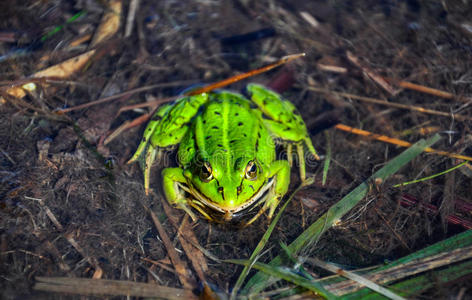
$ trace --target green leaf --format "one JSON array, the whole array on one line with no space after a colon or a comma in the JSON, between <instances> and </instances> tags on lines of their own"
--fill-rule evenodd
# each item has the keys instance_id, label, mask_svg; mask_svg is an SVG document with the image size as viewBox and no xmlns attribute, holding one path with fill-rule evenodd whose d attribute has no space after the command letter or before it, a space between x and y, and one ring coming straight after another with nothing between
<instances>
[{"instance_id":1,"label":"green leaf","mask_svg":"<svg viewBox=\"0 0 472 300\"><path fill-rule=\"evenodd\" d=\"M276 267L261 263L255 262L251 266L271 276L277 277L285 280L312 291L321 296L328 299L337 299L338 297L328 291L318 282L312 281L302 276L298 275L294 273L289 269L281 267ZM250 264L250 261L244 260L224 260L227 262L237 264L241 264L247 266Z\"/></svg>"}]
</instances>

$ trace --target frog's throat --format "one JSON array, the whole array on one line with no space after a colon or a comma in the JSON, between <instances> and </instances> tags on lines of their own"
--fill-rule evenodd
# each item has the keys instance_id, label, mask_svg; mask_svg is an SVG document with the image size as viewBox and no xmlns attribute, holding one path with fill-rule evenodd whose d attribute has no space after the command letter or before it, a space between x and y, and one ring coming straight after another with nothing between
<instances>
[{"instance_id":1,"label":"frog's throat","mask_svg":"<svg viewBox=\"0 0 472 300\"><path fill-rule=\"evenodd\" d=\"M222 207L211 201L201 194L198 190L194 189L190 189L186 184L178 183L179 188L180 188L195 197L195 200L199 202L205 206L209 207L228 216L232 216L232 215L241 211L247 208L253 204L257 202L262 202L270 193L265 194L271 187L275 186L276 178L270 178L267 184L262 185L262 187L247 201L238 206L229 208Z\"/></svg>"}]
</instances>

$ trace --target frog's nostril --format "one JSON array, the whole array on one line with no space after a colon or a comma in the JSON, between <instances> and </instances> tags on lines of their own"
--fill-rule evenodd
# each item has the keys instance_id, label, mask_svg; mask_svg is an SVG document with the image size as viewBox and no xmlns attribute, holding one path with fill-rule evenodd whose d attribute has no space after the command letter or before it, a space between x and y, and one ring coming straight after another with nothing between
<instances>
[{"instance_id":1,"label":"frog's nostril","mask_svg":"<svg viewBox=\"0 0 472 300\"><path fill-rule=\"evenodd\" d=\"M223 187L218 187L218 191L219 193L223 193L224 190Z\"/></svg>"},{"instance_id":2,"label":"frog's nostril","mask_svg":"<svg viewBox=\"0 0 472 300\"><path fill-rule=\"evenodd\" d=\"M237 189L237 194L239 195L240 194L242 190L241 186L238 186Z\"/></svg>"}]
</instances>

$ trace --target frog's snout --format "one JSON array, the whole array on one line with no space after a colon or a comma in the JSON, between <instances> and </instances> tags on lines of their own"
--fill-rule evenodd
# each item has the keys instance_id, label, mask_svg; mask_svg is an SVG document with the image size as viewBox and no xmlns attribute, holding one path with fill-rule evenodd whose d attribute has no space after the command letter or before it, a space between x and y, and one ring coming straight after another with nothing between
<instances>
[{"instance_id":1,"label":"frog's snout","mask_svg":"<svg viewBox=\"0 0 472 300\"><path fill-rule=\"evenodd\" d=\"M222 196L225 203L228 208L232 208L236 206L239 202L238 201L238 189L236 188L225 188L221 187L217 190L221 191Z\"/></svg>"}]
</instances>

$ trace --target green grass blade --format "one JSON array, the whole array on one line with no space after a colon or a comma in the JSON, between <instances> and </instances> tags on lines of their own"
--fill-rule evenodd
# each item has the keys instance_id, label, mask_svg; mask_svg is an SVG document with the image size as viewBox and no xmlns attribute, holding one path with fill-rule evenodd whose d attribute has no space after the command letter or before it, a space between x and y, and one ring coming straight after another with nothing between
<instances>
[{"instance_id":1,"label":"green grass blade","mask_svg":"<svg viewBox=\"0 0 472 300\"><path fill-rule=\"evenodd\" d=\"M331 159L332 155L331 147L331 143L330 138L329 131L325 131L326 142L327 146L324 163L323 167L322 180L322 185L324 186L326 182Z\"/></svg>"},{"instance_id":2,"label":"green grass blade","mask_svg":"<svg viewBox=\"0 0 472 300\"><path fill-rule=\"evenodd\" d=\"M385 266L382 266L374 271L379 271L383 270L409 262L415 260L424 258L429 256L436 255L442 252L451 251L461 247L466 247L472 245L472 229L469 230L442 241L436 243L428 247L404 257L394 261Z\"/></svg>"},{"instance_id":3,"label":"green grass blade","mask_svg":"<svg viewBox=\"0 0 472 300\"><path fill-rule=\"evenodd\" d=\"M388 177L395 173L414 158L422 153L423 149L430 146L440 139L439 134L425 141L421 140L413 145L409 148L393 159L386 165L357 187L342 199L334 205L322 216L308 228L293 242L289 245L289 249L295 254L319 239L321 235L333 225L337 221L359 203L368 192L369 188L369 183L379 178L385 181ZM257 293L263 290L267 285L269 275L259 272L248 281L242 292L246 294L253 293ZM280 254L270 262L271 267L281 265L282 261Z\"/></svg>"},{"instance_id":4,"label":"green grass blade","mask_svg":"<svg viewBox=\"0 0 472 300\"><path fill-rule=\"evenodd\" d=\"M302 264L297 263L299 262L297 260L291 251L285 243L281 242L280 241L280 245L289 259L291 260L293 264L298 264L300 265L299 266L296 270L296 271L301 273L304 277L309 279L310 280L314 280L314 278L306 271L302 265Z\"/></svg>"},{"instance_id":5,"label":"green grass blade","mask_svg":"<svg viewBox=\"0 0 472 300\"><path fill-rule=\"evenodd\" d=\"M427 273L426 278L422 277L425 273L423 272L419 275L407 280L404 280L389 286L392 290L396 290L399 295L408 297L432 287L434 282L431 281L432 274L434 278L441 278L442 283L446 283L459 277L472 273L472 262L463 262L458 268L449 266L447 270L455 270L450 272L444 272L441 270ZM442 241L436 243L423 249L392 262L387 265L370 270L368 273L373 273L386 270L415 261L440 254L445 252L449 253L459 248L466 248L472 246L472 230L468 230ZM376 299L385 299L369 289L365 288L342 296L345 299L357 299L366 297ZM327 278L322 278L319 282L325 286L346 280L339 276L335 277L331 276ZM283 292L285 297L301 293L300 288L298 287ZM357 270L355 274L363 274ZM466 272L468 267L471 272ZM454 267L458 263L453 263ZM411 277L409 274L407 277ZM444 269L444 267L439 268Z\"/></svg>"},{"instance_id":6,"label":"green grass blade","mask_svg":"<svg viewBox=\"0 0 472 300\"><path fill-rule=\"evenodd\" d=\"M470 162L466 161L455 166L443 171L433 175L418 179L402 183L394 185L392 186L395 187L402 187L407 185L424 181L429 180L434 178L448 173L454 170L463 166L464 165L469 163Z\"/></svg>"},{"instance_id":7,"label":"green grass blade","mask_svg":"<svg viewBox=\"0 0 472 300\"><path fill-rule=\"evenodd\" d=\"M465 261L465 262L443 269L435 271L427 272L419 276L414 277L410 279L399 282L389 286L389 289L396 291L400 295L411 298L425 290L445 284L472 273L472 261ZM355 299L386 299L383 297L368 289L363 289L354 293L346 295L341 298L346 300Z\"/></svg>"},{"instance_id":8,"label":"green grass blade","mask_svg":"<svg viewBox=\"0 0 472 300\"><path fill-rule=\"evenodd\" d=\"M290 203L294 196L300 189L309 184L311 184L313 179L307 179L306 183L299 186L290 196L284 204L279 210L276 216L272 221L270 225L259 242L249 259L250 263L245 266L242 271L232 291L231 295L231 299L234 299L237 293L242 285L248 274L250 270L253 263L254 263L268 241L272 232L286 207Z\"/></svg>"},{"instance_id":9,"label":"green grass blade","mask_svg":"<svg viewBox=\"0 0 472 300\"><path fill-rule=\"evenodd\" d=\"M335 295L328 291L318 282L312 281L302 276L298 275L294 273L290 270L286 268L270 266L270 265L257 262L253 263L252 265L250 261L244 260L224 260L227 262L237 264L241 264L247 266L251 264L255 269L257 269L271 276L277 277L285 280L307 289L314 292L323 297L329 299L338 299Z\"/></svg>"},{"instance_id":10,"label":"green grass blade","mask_svg":"<svg viewBox=\"0 0 472 300\"><path fill-rule=\"evenodd\" d=\"M66 25L61 25L57 26L47 33L41 37L40 41L43 42L55 34L62 30L65 26ZM84 11L80 11L73 16L66 20L65 24L68 24L73 22L79 18L81 16L86 14L86 12Z\"/></svg>"},{"instance_id":11,"label":"green grass blade","mask_svg":"<svg viewBox=\"0 0 472 300\"><path fill-rule=\"evenodd\" d=\"M376 268L369 272L376 272L385 270L401 265L408 263L412 261L427 258L425 257L436 255L442 252L450 252L458 248L463 248L468 247L472 245L472 229L463 232L458 234L445 240L436 243L416 252L389 263L389 264ZM324 283L333 283L341 281L339 277L332 277L321 281Z\"/></svg>"}]
</instances>

